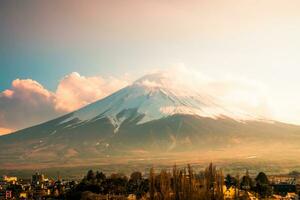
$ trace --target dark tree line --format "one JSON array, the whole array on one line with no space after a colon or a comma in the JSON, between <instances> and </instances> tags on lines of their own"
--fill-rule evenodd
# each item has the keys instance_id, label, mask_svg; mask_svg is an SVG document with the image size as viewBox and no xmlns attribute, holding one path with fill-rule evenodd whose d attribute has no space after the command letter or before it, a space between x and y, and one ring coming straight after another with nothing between
<instances>
[{"instance_id":1,"label":"dark tree line","mask_svg":"<svg viewBox=\"0 0 300 200\"><path fill-rule=\"evenodd\" d=\"M149 185L148 180L143 178L141 172L133 172L129 178L122 174L111 174L108 178L104 173L96 171L96 174L93 170L89 170L86 175L78 185L71 190L66 194L66 199L73 199L71 200L81 199L83 193L87 191L91 192L95 194L108 195L113 195L126 196L130 194L135 194L139 198L147 193L149 189Z\"/></svg>"},{"instance_id":2,"label":"dark tree line","mask_svg":"<svg viewBox=\"0 0 300 200\"><path fill-rule=\"evenodd\" d=\"M221 171L211 164L205 169L205 170L199 173L195 173L190 165L184 168L178 169L176 165L170 171L162 170L157 172L151 167L148 178L144 178L140 172L134 172L128 177L122 174L112 174L108 177L102 172L96 172L89 170L87 174L80 183L66 194L66 199L81 199L82 195L87 191L95 194L104 195L115 195L126 196L130 194L136 195L137 199L164 200L216 200L223 199L223 186L224 178Z\"/></svg>"},{"instance_id":3,"label":"dark tree line","mask_svg":"<svg viewBox=\"0 0 300 200\"><path fill-rule=\"evenodd\" d=\"M257 197L261 198L265 198L271 196L272 192L272 189L268 179L265 173L264 172L260 172L256 177L254 180L250 177L248 171L245 174L240 180L238 176L234 177L229 174L225 177L225 183L227 190L231 187L235 187L237 191L241 190L246 192L249 191L256 195ZM238 198L238 196L235 197Z\"/></svg>"},{"instance_id":4,"label":"dark tree line","mask_svg":"<svg viewBox=\"0 0 300 200\"><path fill-rule=\"evenodd\" d=\"M165 170L161 170L159 174L155 174L154 169L151 169L149 179L150 187L149 194L150 200L219 200L223 199L223 182L224 178L221 170L216 169L211 163L205 170L199 173L194 172L190 165L182 169L178 169L176 165L175 165L170 173Z\"/></svg>"},{"instance_id":5,"label":"dark tree line","mask_svg":"<svg viewBox=\"0 0 300 200\"><path fill-rule=\"evenodd\" d=\"M251 191L263 198L268 197L271 193L270 185L267 176L262 172L258 174L254 181L248 174L248 172L241 178L228 175L224 178L222 171L218 169L211 163L206 169L196 174L190 165L183 168L179 168L175 165L171 170L164 170L157 171L153 168L151 168L148 176L145 179L140 172L133 172L129 177L119 173L108 176L101 172L89 170L80 183L66 194L66 199L73 199L71 200L81 199L82 195L88 191L91 193L101 195L116 195L126 197L130 194L134 194L138 199L159 200L219 200L224 199L224 185L228 188L233 187L238 191L235 199L240 199L239 191Z\"/></svg>"}]
</instances>

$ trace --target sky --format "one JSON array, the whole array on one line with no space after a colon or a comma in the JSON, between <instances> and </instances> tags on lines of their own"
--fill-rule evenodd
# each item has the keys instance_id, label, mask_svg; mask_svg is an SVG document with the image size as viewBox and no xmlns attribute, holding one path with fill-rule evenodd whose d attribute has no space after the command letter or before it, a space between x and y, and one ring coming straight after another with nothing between
<instances>
[{"instance_id":1,"label":"sky","mask_svg":"<svg viewBox=\"0 0 300 200\"><path fill-rule=\"evenodd\" d=\"M255 84L259 89L264 91L268 99L268 105L274 119L290 123L300 124L300 95L299 91L300 81L299 77L300 71L300 16L299 12L300 2L296 0L196 0L181 1L177 0L90 0L86 1L76 0L47 0L43 1L33 0L18 1L14 0L1 0L0 6L0 133L7 133L39 123L66 113L112 93L128 84L135 79L155 69L169 70L171 66L184 65L189 71L196 71L214 79L246 80Z\"/></svg>"}]
</instances>

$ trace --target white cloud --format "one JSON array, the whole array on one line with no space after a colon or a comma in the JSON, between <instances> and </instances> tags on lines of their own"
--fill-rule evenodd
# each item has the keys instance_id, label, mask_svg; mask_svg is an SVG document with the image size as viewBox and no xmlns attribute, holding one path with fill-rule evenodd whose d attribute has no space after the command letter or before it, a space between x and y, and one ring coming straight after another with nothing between
<instances>
[{"instance_id":1,"label":"white cloud","mask_svg":"<svg viewBox=\"0 0 300 200\"><path fill-rule=\"evenodd\" d=\"M34 125L66 113L77 109L90 103L102 98L127 85L126 77L122 80L114 77L104 78L99 76L91 77L85 77L75 72L73 72L62 79L57 88L56 92L49 91L36 81L29 79L22 79L24 80L17 79L12 82L11 88L0 93L0 134L4 134L22 128Z\"/></svg>"},{"instance_id":2,"label":"white cloud","mask_svg":"<svg viewBox=\"0 0 300 200\"><path fill-rule=\"evenodd\" d=\"M182 64L169 67L165 70L161 70L151 71L154 73L162 73L163 83L158 83L165 85L169 88L176 91L178 95L194 95L196 94L202 96L202 102L210 105L215 104L228 110L233 112L233 114L237 114L237 113L249 115L250 118L272 119L274 117L271 109L271 105L269 97L269 90L267 86L260 82L242 77L235 77L228 74L222 74L222 76L217 78L209 76L198 71L186 67ZM148 80L143 80L144 86L156 86L155 80L153 81L150 76Z\"/></svg>"}]
</instances>

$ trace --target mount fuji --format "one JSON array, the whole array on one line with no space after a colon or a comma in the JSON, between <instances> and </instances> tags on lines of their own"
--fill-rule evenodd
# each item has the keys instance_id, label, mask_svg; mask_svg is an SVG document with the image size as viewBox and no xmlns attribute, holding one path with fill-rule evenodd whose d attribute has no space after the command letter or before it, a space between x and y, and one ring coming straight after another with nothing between
<instances>
[{"instance_id":1,"label":"mount fuji","mask_svg":"<svg viewBox=\"0 0 300 200\"><path fill-rule=\"evenodd\" d=\"M143 77L130 85L102 99L73 112L47 122L0 137L0 145L2 149L0 153L0 168L38 168L56 166L75 166L93 164L124 163L139 162L161 162L165 161L176 162L187 160L224 159L270 158L270 155L277 154L276 159L287 155L296 155L300 152L297 147L300 141L300 127L270 120L250 114L243 110L224 107L216 97L200 92L199 88L179 87L165 73L154 73ZM280 151L283 144L286 151Z\"/></svg>"}]
</instances>

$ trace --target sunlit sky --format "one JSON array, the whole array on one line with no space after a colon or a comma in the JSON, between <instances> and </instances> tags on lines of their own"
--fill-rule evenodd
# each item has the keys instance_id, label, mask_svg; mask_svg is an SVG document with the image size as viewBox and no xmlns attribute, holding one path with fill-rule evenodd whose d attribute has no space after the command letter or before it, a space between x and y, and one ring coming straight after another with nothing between
<instances>
[{"instance_id":1,"label":"sunlit sky","mask_svg":"<svg viewBox=\"0 0 300 200\"><path fill-rule=\"evenodd\" d=\"M116 83L111 91L105 91L93 98L73 105L84 105L90 101L108 94L131 81L154 69L167 69L171 66L178 64L215 78L233 77L235 80L240 78L257 82L268 89L266 94L270 102L272 111L276 120L300 124L300 77L300 38L300 1L296 0L189 0L185 1L177 0L116 0L99 1L64 0L26 1L2 0L0 4L0 89L2 93L0 97L0 130L16 130L64 113L69 109L62 111L56 107L44 112L45 117L33 113L32 120L16 125L20 119L13 115L8 117L8 113L18 112L8 106L17 108L30 107L23 102L21 107L13 105L19 103L23 97L20 91L31 89L37 91L29 84L39 84L39 92L43 94L49 92L48 100L52 98L52 93L57 95L65 90L58 91L62 82L72 78L87 79L94 89L93 83L100 84L95 79L91 81L90 77L100 77L109 82L113 79ZM7 101L8 90L20 92L17 100ZM108 88L106 83L100 86Z\"/></svg>"}]
</instances>

